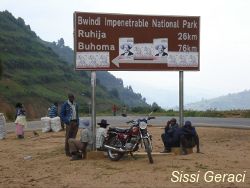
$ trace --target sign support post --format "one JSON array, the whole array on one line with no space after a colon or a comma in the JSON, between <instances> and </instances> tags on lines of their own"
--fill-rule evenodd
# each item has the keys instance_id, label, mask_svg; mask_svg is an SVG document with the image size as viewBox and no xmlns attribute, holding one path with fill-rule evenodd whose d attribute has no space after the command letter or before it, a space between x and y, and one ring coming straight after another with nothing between
<instances>
[{"instance_id":1,"label":"sign support post","mask_svg":"<svg viewBox=\"0 0 250 188\"><path fill-rule=\"evenodd\" d=\"M96 71L91 71L91 79L92 95L91 102L92 108L92 112L91 121L93 137L93 142L92 151L95 151L96 149L96 90L95 92L96 88Z\"/></svg>"},{"instance_id":2,"label":"sign support post","mask_svg":"<svg viewBox=\"0 0 250 188\"><path fill-rule=\"evenodd\" d=\"M179 122L181 127L183 126L184 122L184 89L183 84L184 86L183 81L184 81L183 78L183 73L184 75L183 71L179 71Z\"/></svg>"}]
</instances>

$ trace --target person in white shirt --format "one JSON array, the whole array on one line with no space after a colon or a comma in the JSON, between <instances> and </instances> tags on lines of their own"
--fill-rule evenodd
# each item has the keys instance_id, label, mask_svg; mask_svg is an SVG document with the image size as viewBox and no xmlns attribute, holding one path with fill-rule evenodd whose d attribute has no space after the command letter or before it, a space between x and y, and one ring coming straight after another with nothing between
<instances>
[{"instance_id":1,"label":"person in white shirt","mask_svg":"<svg viewBox=\"0 0 250 188\"><path fill-rule=\"evenodd\" d=\"M102 119L100 123L97 124L100 126L100 127L96 129L96 149L99 150L103 150L103 144L105 137L107 133L107 126L109 125L105 119Z\"/></svg>"}]
</instances>

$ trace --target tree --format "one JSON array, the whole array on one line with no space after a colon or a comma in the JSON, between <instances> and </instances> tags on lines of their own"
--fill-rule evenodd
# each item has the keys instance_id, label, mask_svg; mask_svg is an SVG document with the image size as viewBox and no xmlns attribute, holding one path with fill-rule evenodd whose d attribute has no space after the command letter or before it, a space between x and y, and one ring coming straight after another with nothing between
<instances>
[{"instance_id":1,"label":"tree","mask_svg":"<svg viewBox=\"0 0 250 188\"><path fill-rule=\"evenodd\" d=\"M18 17L17 22L20 26L25 26L25 21L20 17Z\"/></svg>"},{"instance_id":2,"label":"tree","mask_svg":"<svg viewBox=\"0 0 250 188\"><path fill-rule=\"evenodd\" d=\"M155 102L154 101L151 107L153 111L157 111L160 112L164 110Z\"/></svg>"},{"instance_id":3,"label":"tree","mask_svg":"<svg viewBox=\"0 0 250 188\"><path fill-rule=\"evenodd\" d=\"M58 41L57 46L61 48L62 47L64 47L64 39L62 38L61 37Z\"/></svg>"},{"instance_id":4,"label":"tree","mask_svg":"<svg viewBox=\"0 0 250 188\"><path fill-rule=\"evenodd\" d=\"M127 89L132 92L133 92L133 90L131 86L129 86L131 85L127 86Z\"/></svg>"}]
</instances>

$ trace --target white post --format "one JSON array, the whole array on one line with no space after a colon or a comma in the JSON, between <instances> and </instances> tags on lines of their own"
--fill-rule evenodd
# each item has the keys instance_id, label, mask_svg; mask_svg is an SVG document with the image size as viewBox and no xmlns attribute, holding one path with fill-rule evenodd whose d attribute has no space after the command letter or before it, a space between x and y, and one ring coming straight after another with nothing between
<instances>
[{"instance_id":1,"label":"white post","mask_svg":"<svg viewBox=\"0 0 250 188\"><path fill-rule=\"evenodd\" d=\"M92 107L92 114L91 119L92 127L93 139L93 143L92 150L95 151L96 149L96 90L95 92L96 86L96 71L91 71L91 79L92 95L91 101Z\"/></svg>"},{"instance_id":2,"label":"white post","mask_svg":"<svg viewBox=\"0 0 250 188\"><path fill-rule=\"evenodd\" d=\"M181 127L183 126L184 122L184 89L183 84L184 86L183 73L184 75L183 71L179 71L179 122Z\"/></svg>"}]
</instances>

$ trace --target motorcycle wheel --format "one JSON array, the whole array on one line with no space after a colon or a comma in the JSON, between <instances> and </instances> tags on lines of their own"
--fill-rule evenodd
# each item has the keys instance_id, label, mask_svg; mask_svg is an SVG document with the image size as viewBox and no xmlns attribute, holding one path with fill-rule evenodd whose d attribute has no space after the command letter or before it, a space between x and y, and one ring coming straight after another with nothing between
<instances>
[{"instance_id":1,"label":"motorcycle wheel","mask_svg":"<svg viewBox=\"0 0 250 188\"><path fill-rule=\"evenodd\" d=\"M114 151L110 149L108 149L107 152L109 159L113 161L117 161L121 159L123 157L124 153ZM111 139L109 143L111 146L115 146L116 147L117 145L122 146L122 142L121 144L120 140L116 139L116 137L115 137Z\"/></svg>"},{"instance_id":2,"label":"motorcycle wheel","mask_svg":"<svg viewBox=\"0 0 250 188\"><path fill-rule=\"evenodd\" d=\"M146 152L147 152L148 160L149 158L149 163L153 164L152 151L152 149L151 149L149 140L146 138L143 139L143 140Z\"/></svg>"}]
</instances>

